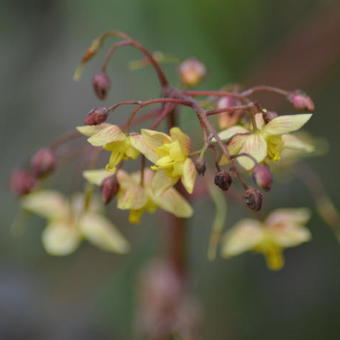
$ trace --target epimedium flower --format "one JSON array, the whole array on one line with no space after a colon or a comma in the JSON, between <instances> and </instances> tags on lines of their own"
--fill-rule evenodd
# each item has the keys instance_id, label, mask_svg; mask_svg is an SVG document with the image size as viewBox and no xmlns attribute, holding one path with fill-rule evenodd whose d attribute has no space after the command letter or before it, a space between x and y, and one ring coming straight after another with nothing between
<instances>
[{"instance_id":1,"label":"epimedium flower","mask_svg":"<svg viewBox=\"0 0 340 340\"><path fill-rule=\"evenodd\" d=\"M219 133L220 139L228 141L228 149L231 155L242 154L247 154L253 157L256 161L260 163L264 161L280 161L282 150L289 149L301 149L306 152L306 145L300 141L298 137L292 138L289 133L300 129L311 118L312 114L283 115L274 118L265 124L262 113L255 114L256 127L252 126L248 126L236 125ZM253 160L249 157L245 156L241 156L236 159L241 166L248 170L252 169L255 165ZM227 161L223 156L220 163L224 165Z\"/></svg>"},{"instance_id":2,"label":"epimedium flower","mask_svg":"<svg viewBox=\"0 0 340 340\"><path fill-rule=\"evenodd\" d=\"M129 223L136 223L140 222L141 217L144 212L154 213L159 208L171 213L178 217L187 218L192 215L192 208L188 202L178 191L173 188L168 189L159 195L155 195L151 187L152 180L155 175L150 169L144 169L143 174L143 183L141 180L141 171L129 174L123 170L118 170L116 174L119 185L119 190L117 195L118 199L117 205L118 209L129 210ZM112 175L113 174L104 170L88 170L84 172L84 176L91 184L101 185L104 179Z\"/></svg>"},{"instance_id":3,"label":"epimedium flower","mask_svg":"<svg viewBox=\"0 0 340 340\"><path fill-rule=\"evenodd\" d=\"M280 270L284 264L283 249L290 247L294 247L311 239L310 231L304 226L310 218L309 210L303 208L297 209L278 209L271 213L264 222L253 219L244 219L237 223L231 230L226 233L222 248L222 255L227 258L238 255L247 251L251 251L261 253L265 256L268 267L273 270Z\"/></svg>"},{"instance_id":4,"label":"epimedium flower","mask_svg":"<svg viewBox=\"0 0 340 340\"><path fill-rule=\"evenodd\" d=\"M189 156L191 145L190 137L185 134L177 126L170 129L169 135L161 132L147 129L142 129L140 135L131 136L132 145L149 160L155 164L150 168L157 172L152 180L151 186L155 195L159 195L174 185L180 180L188 193L192 193L197 173L195 166L192 160Z\"/></svg>"},{"instance_id":5,"label":"epimedium flower","mask_svg":"<svg viewBox=\"0 0 340 340\"><path fill-rule=\"evenodd\" d=\"M63 195L56 191L48 190L34 192L26 196L22 200L22 205L24 209L36 214L47 219L47 225L42 234L42 241L46 251L52 255L67 255L76 250L82 239L86 239L93 244L103 250L122 254L127 253L129 249L129 245L127 241L113 223L102 215L100 202L93 198L88 206L85 210L84 195L78 194L67 200Z\"/></svg>"},{"instance_id":6,"label":"epimedium flower","mask_svg":"<svg viewBox=\"0 0 340 340\"><path fill-rule=\"evenodd\" d=\"M83 134L89 137L88 142L94 146L101 147L107 151L111 151L111 155L108 163L106 166L106 170L113 172L116 170L116 166L123 160L130 159L136 159L139 154L138 150L132 145L131 140L132 136L126 134L116 125L105 123L93 126L83 126L77 127L77 130Z\"/></svg>"}]
</instances>

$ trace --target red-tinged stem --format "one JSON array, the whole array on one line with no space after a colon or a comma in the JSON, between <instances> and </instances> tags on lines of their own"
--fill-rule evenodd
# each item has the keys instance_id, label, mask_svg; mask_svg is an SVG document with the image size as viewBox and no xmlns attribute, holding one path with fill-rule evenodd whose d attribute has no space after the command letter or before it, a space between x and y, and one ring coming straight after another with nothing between
<instances>
[{"instance_id":1,"label":"red-tinged stem","mask_svg":"<svg viewBox=\"0 0 340 340\"><path fill-rule=\"evenodd\" d=\"M244 101L248 101L247 100L244 95L240 94L241 93L222 91L208 91L192 90L188 90L186 91L182 91L182 94L186 96L193 97L209 96L226 97L232 97L237 98Z\"/></svg>"},{"instance_id":2,"label":"red-tinged stem","mask_svg":"<svg viewBox=\"0 0 340 340\"><path fill-rule=\"evenodd\" d=\"M71 132L62 136L58 138L50 144L50 148L54 150L58 149L60 146L72 140L79 138L83 136L80 132L76 131L75 132Z\"/></svg>"},{"instance_id":3,"label":"red-tinged stem","mask_svg":"<svg viewBox=\"0 0 340 340\"><path fill-rule=\"evenodd\" d=\"M110 47L106 55L105 56L103 63L101 67L101 71L105 73L109 62L112 56L112 55L117 48L124 46L131 46L133 42L125 40L117 43L116 43Z\"/></svg>"},{"instance_id":4,"label":"red-tinged stem","mask_svg":"<svg viewBox=\"0 0 340 340\"><path fill-rule=\"evenodd\" d=\"M256 86L240 93L242 95L247 97L257 92L270 92L285 96L288 96L290 92L279 88L273 87L272 86L260 85L261 86Z\"/></svg>"},{"instance_id":5,"label":"red-tinged stem","mask_svg":"<svg viewBox=\"0 0 340 340\"><path fill-rule=\"evenodd\" d=\"M251 103L250 104L244 105L233 106L231 107L219 109L208 111L206 112L206 116L217 115L215 114L226 113L231 113L235 111L242 110L246 110L251 108L255 105Z\"/></svg>"},{"instance_id":6,"label":"red-tinged stem","mask_svg":"<svg viewBox=\"0 0 340 340\"><path fill-rule=\"evenodd\" d=\"M129 41L129 45L131 45L135 47L141 51L149 61L150 63L154 68L157 74L161 87L164 88L168 87L169 83L165 74L157 62L149 51L143 46L126 34L122 32L113 30L114 31L111 31L105 32L99 39L101 45L107 37L112 36L117 36L127 41Z\"/></svg>"}]
</instances>

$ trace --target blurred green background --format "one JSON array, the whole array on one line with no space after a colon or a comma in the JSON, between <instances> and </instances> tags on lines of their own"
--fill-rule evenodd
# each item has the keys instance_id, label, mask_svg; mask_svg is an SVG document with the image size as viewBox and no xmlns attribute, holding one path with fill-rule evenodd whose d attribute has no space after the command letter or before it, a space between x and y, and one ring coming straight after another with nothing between
<instances>
[{"instance_id":1,"label":"blurred green background","mask_svg":"<svg viewBox=\"0 0 340 340\"><path fill-rule=\"evenodd\" d=\"M1 170L0 307L0 339L50 340L131 339L138 271L154 255L163 251L161 237L166 235L166 228L159 219L145 218L142 226L127 225L124 214L111 213L133 244L132 254L123 257L105 254L85 243L74 255L64 258L50 257L43 251L40 240L43 221L37 218L24 219L22 236L14 238L9 229L18 210L18 203L8 190L8 177L11 170L21 165L34 151L82 122L84 114L99 103L92 93L90 78L99 66L101 55L88 65L81 82L73 82L72 74L81 56L92 40L103 31L114 29L125 31L149 48L182 57L197 56L208 66L209 76L201 87L212 90L236 81L251 86L257 84L269 84L289 89L304 88L316 101L317 111L308 128L314 135L327 137L330 147L328 155L308 161L320 175L336 204L340 207L339 180L339 153L340 33L340 1L314 0L182 0L166 1L144 0L26 0L0 0L0 34ZM197 212L190 224L190 260L193 292L200 300L204 309L203 339L260 340L340 339L340 248L333 235L314 212L310 225L314 241L286 252L287 265L279 272L269 272L260 256L246 255L227 261L219 259L212 263L208 262L206 255L209 230L213 216L213 205L203 200L196 203ZM110 66L112 88L107 104L126 99L154 98L158 95L157 82L151 69L128 72L127 61L140 58L137 51L126 49L117 52ZM277 183L266 204L266 208L312 206L311 198L300 182L294 180L289 184ZM72 164L52 179L51 185L61 187L65 192L80 189L82 181L76 164ZM269 108L288 112L292 108L275 96L267 94L264 98ZM244 211L231 205L228 226L244 215ZM175 78L174 66L164 67ZM121 111L117 119L121 120L126 112ZM192 118L185 118L188 127Z\"/></svg>"}]
</instances>

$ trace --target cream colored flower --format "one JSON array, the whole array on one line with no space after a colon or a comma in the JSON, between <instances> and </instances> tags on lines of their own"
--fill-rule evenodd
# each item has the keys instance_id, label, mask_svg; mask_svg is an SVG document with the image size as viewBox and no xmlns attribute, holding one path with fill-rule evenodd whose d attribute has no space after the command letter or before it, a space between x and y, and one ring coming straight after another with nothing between
<instances>
[{"instance_id":1,"label":"cream colored flower","mask_svg":"<svg viewBox=\"0 0 340 340\"><path fill-rule=\"evenodd\" d=\"M265 256L268 267L273 270L277 270L281 269L284 263L283 252L284 248L293 247L310 240L311 236L310 231L303 225L309 220L310 215L307 209L301 208L299 209L279 209L270 214L266 220L262 223L260 221L252 219L245 219L236 224L230 231L226 233L223 243L222 250L222 255L225 257L235 256L247 251L252 251L261 253Z\"/></svg>"},{"instance_id":2,"label":"cream colored flower","mask_svg":"<svg viewBox=\"0 0 340 340\"><path fill-rule=\"evenodd\" d=\"M116 170L116 166L122 161L130 158L135 159L138 157L139 153L137 149L132 146L131 141L131 136L124 133L121 130L117 125L104 123L99 125L91 126L83 126L77 127L78 131L85 135L89 137L88 142L94 146L103 147L106 151L111 151L111 155L108 163L106 166L106 170L113 172Z\"/></svg>"},{"instance_id":3,"label":"cream colored flower","mask_svg":"<svg viewBox=\"0 0 340 340\"><path fill-rule=\"evenodd\" d=\"M149 160L155 164L150 169L157 171L152 181L152 189L155 194L158 195L164 192L180 180L187 191L187 192L192 193L197 173L193 162L189 156L191 145L191 139L177 127L170 128L170 135L160 132L146 129L142 129L141 135L136 135L131 137L131 144L138 150Z\"/></svg>"},{"instance_id":4,"label":"cream colored flower","mask_svg":"<svg viewBox=\"0 0 340 340\"><path fill-rule=\"evenodd\" d=\"M106 218L101 213L101 206L97 200L93 200L86 211L84 209L83 195L76 195L69 201L62 195L55 191L45 190L47 191L38 191L25 196L22 201L23 208L29 211L47 219L47 225L42 235L43 244L47 252L53 255L67 255L73 252L79 245L83 238L105 251L121 253L126 253L129 249L129 244L112 222Z\"/></svg>"},{"instance_id":5,"label":"cream colored flower","mask_svg":"<svg viewBox=\"0 0 340 340\"><path fill-rule=\"evenodd\" d=\"M141 173L137 172L129 174L122 170L117 171L117 177L120 188L118 194L118 201L117 208L124 210L130 210L129 219L130 223L138 223L143 213L146 211L150 213L154 213L158 207L178 217L187 218L192 215L192 208L185 198L180 195L173 187L156 196L151 188L151 184L155 173L148 169L144 169L144 176L143 183L141 183ZM102 182L106 177L113 175L111 173L104 170L89 170L84 172L84 176L89 182L100 186Z\"/></svg>"},{"instance_id":6,"label":"cream colored flower","mask_svg":"<svg viewBox=\"0 0 340 340\"><path fill-rule=\"evenodd\" d=\"M255 117L256 125L256 131L251 127L246 127L239 125L230 128L219 133L220 138L225 141L229 140L228 147L229 152L233 155L245 153L255 158L256 162L271 161L276 161L280 160L282 151L286 149L301 149L307 152L306 145L296 137L291 137L289 133L300 129L311 118L312 114L281 115L275 118L266 124L263 119L262 114L258 113ZM240 165L249 171L255 164L248 156L241 156L236 159ZM222 158L221 163L226 164L226 159Z\"/></svg>"}]
</instances>

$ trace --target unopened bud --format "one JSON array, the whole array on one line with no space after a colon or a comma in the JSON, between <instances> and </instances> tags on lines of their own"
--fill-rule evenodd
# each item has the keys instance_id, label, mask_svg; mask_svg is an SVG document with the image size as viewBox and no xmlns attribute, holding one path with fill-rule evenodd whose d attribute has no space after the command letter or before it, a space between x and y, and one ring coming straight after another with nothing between
<instances>
[{"instance_id":1,"label":"unopened bud","mask_svg":"<svg viewBox=\"0 0 340 340\"><path fill-rule=\"evenodd\" d=\"M184 61L180 64L179 73L180 71L180 76L182 83L188 86L193 87L199 84L205 76L206 74L206 68L204 64L197 59L195 58L191 58Z\"/></svg>"},{"instance_id":2,"label":"unopened bud","mask_svg":"<svg viewBox=\"0 0 340 340\"><path fill-rule=\"evenodd\" d=\"M49 148L42 148L35 153L31 160L31 165L33 174L38 178L40 178L46 176L55 170L55 169L57 165L57 158L54 152Z\"/></svg>"},{"instance_id":3,"label":"unopened bud","mask_svg":"<svg viewBox=\"0 0 340 340\"><path fill-rule=\"evenodd\" d=\"M103 202L106 204L108 204L115 196L118 192L119 188L119 185L116 174L105 179L104 180L102 183L101 189Z\"/></svg>"},{"instance_id":4,"label":"unopened bud","mask_svg":"<svg viewBox=\"0 0 340 340\"><path fill-rule=\"evenodd\" d=\"M12 192L18 196L22 196L27 194L31 192L33 190L36 183L36 179L33 177L31 173L26 170L18 170L13 172L10 178L10 188Z\"/></svg>"},{"instance_id":5,"label":"unopened bud","mask_svg":"<svg viewBox=\"0 0 340 340\"><path fill-rule=\"evenodd\" d=\"M279 116L278 115L276 112L269 111L265 111L263 114L263 118L266 124L267 123L268 123L275 118Z\"/></svg>"},{"instance_id":6,"label":"unopened bud","mask_svg":"<svg viewBox=\"0 0 340 340\"><path fill-rule=\"evenodd\" d=\"M95 92L98 98L102 100L106 98L108 91L110 87L110 79L106 73L102 72L95 75L92 80L92 84Z\"/></svg>"},{"instance_id":7,"label":"unopened bud","mask_svg":"<svg viewBox=\"0 0 340 340\"><path fill-rule=\"evenodd\" d=\"M215 185L217 185L221 190L226 191L229 189L232 183L232 179L230 175L227 171L223 170L221 170L216 173L214 181Z\"/></svg>"},{"instance_id":8,"label":"unopened bud","mask_svg":"<svg viewBox=\"0 0 340 340\"><path fill-rule=\"evenodd\" d=\"M233 125L239 120L240 116L241 110L235 110L237 111L229 112L223 112L218 114L218 120L220 128L225 129ZM227 109L241 104L239 100L237 98L231 97L221 97L217 103L216 108L219 110L226 108Z\"/></svg>"},{"instance_id":9,"label":"unopened bud","mask_svg":"<svg viewBox=\"0 0 340 340\"><path fill-rule=\"evenodd\" d=\"M108 116L107 111L105 107L96 107L87 115L84 121L86 125L97 125L102 123L105 122Z\"/></svg>"},{"instance_id":10,"label":"unopened bud","mask_svg":"<svg viewBox=\"0 0 340 340\"><path fill-rule=\"evenodd\" d=\"M252 169L253 175L254 181L255 181L257 185L266 191L270 190L272 186L272 176L270 170L266 167L262 165L258 164Z\"/></svg>"},{"instance_id":11,"label":"unopened bud","mask_svg":"<svg viewBox=\"0 0 340 340\"><path fill-rule=\"evenodd\" d=\"M297 90L289 94L288 99L293 105L296 110L303 111L314 111L315 107L315 105L312 99L307 94L300 90Z\"/></svg>"},{"instance_id":12,"label":"unopened bud","mask_svg":"<svg viewBox=\"0 0 340 340\"><path fill-rule=\"evenodd\" d=\"M261 209L263 200L263 196L261 192L258 189L254 188L249 188L249 189L245 191L243 195L243 199L247 206L251 209L255 211L259 211Z\"/></svg>"},{"instance_id":13,"label":"unopened bud","mask_svg":"<svg viewBox=\"0 0 340 340\"><path fill-rule=\"evenodd\" d=\"M206 165L205 161L201 158L197 158L194 162L195 166L196 169L198 174L202 176L204 176L206 169Z\"/></svg>"}]
</instances>

